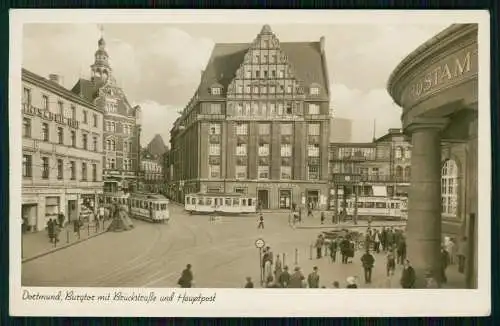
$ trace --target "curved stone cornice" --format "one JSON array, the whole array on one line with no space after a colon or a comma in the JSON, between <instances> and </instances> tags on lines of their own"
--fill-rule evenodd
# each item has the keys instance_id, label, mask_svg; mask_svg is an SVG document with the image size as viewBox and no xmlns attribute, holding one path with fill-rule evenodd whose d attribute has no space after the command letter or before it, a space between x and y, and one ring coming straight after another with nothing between
<instances>
[{"instance_id":1,"label":"curved stone cornice","mask_svg":"<svg viewBox=\"0 0 500 326\"><path fill-rule=\"evenodd\" d=\"M423 66L427 66L431 64L433 58L438 56L442 58L442 53L447 53L455 50L454 44L459 44L460 39L468 38L472 39L476 37L478 29L478 24L454 24L444 30L420 46L401 61L391 74L387 83L387 90L397 105L402 106L402 94L406 85L403 80L410 79L412 72L416 70L420 71ZM423 65L424 61L427 65Z\"/></svg>"}]
</instances>

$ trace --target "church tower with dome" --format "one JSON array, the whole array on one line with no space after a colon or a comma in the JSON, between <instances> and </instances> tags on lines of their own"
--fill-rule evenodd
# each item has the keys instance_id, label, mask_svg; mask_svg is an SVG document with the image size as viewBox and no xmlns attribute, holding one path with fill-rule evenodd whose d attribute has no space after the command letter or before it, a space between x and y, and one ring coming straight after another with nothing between
<instances>
[{"instance_id":1,"label":"church tower with dome","mask_svg":"<svg viewBox=\"0 0 500 326\"><path fill-rule=\"evenodd\" d=\"M106 43L101 29L101 36L98 42L98 46L94 56L94 62L90 67L90 79L80 78L73 88L73 92L96 104L97 108L103 112L104 116L103 121L98 122L103 131L102 149L104 166L103 170L104 192L133 191L138 181L140 173L140 144L141 122L141 108L130 104L122 88L117 85L110 62L110 58L106 49Z\"/></svg>"}]
</instances>

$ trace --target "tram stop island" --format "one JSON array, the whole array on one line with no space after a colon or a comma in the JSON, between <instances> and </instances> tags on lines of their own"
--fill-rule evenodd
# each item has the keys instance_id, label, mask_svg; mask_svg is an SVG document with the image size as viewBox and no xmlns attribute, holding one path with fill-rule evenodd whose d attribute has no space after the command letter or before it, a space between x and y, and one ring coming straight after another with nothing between
<instances>
[{"instance_id":1,"label":"tram stop island","mask_svg":"<svg viewBox=\"0 0 500 326\"><path fill-rule=\"evenodd\" d=\"M441 258L440 251L443 236L450 235L459 241L465 241L467 250L463 283L463 288L477 288L477 257L478 171L478 59L477 24L456 24L449 27L419 47L409 55L395 68L388 81L388 92L396 103L403 109L402 116L403 131L411 139L412 149L411 165L412 169L409 197L407 230L408 257L417 275L417 287L424 288L424 274L430 271L435 277L438 272Z\"/></svg>"}]
</instances>

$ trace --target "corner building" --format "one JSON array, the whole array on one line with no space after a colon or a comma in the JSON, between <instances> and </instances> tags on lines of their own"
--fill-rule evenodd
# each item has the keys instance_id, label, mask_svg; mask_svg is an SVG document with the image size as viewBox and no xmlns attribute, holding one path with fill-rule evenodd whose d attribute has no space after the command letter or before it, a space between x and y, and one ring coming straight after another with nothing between
<instances>
[{"instance_id":1,"label":"corner building","mask_svg":"<svg viewBox=\"0 0 500 326\"><path fill-rule=\"evenodd\" d=\"M104 122L102 126L104 134L103 139L104 156L103 160L104 192L132 191L138 182L140 167L140 144L141 122L141 108L130 104L124 92L117 84L110 65L105 41L102 37L98 42L98 48L95 54L95 60L91 67L91 80L80 78L71 91L95 104L98 109L104 112Z\"/></svg>"},{"instance_id":2,"label":"corner building","mask_svg":"<svg viewBox=\"0 0 500 326\"><path fill-rule=\"evenodd\" d=\"M312 201L321 209L326 209L328 193L328 150L330 129L328 74L326 63L324 37L318 42L301 42L281 43L266 24L251 44L216 44L208 64L202 75L198 89L171 131L171 154L175 199L183 201L184 195L193 192L239 192L255 196L261 203L264 209L289 209L292 203L301 204Z\"/></svg>"},{"instance_id":3,"label":"corner building","mask_svg":"<svg viewBox=\"0 0 500 326\"><path fill-rule=\"evenodd\" d=\"M59 84L59 77L52 74L48 80L23 68L22 73L22 83L23 91L21 108L23 121L22 134L22 214L25 230L30 232L43 230L50 219L57 219L58 214L63 213L67 222L78 219L80 212L96 209L97 195L103 192L102 175L102 163L103 113L92 103L76 95Z\"/></svg>"},{"instance_id":4,"label":"corner building","mask_svg":"<svg viewBox=\"0 0 500 326\"><path fill-rule=\"evenodd\" d=\"M402 120L404 132L410 137L412 146L411 165L412 169L409 192L407 234L408 232L408 255L417 273L419 286L423 286L423 275L427 270L437 274L441 263L440 252L441 243L443 235L450 235L459 241L465 236L467 247L465 266L465 271L463 275L464 287L477 288L478 251L477 232L478 218L490 218L486 216L478 216L478 37L478 24L455 24L446 29L419 47L398 65L389 79L388 90L391 96L398 105L403 108Z\"/></svg>"}]
</instances>

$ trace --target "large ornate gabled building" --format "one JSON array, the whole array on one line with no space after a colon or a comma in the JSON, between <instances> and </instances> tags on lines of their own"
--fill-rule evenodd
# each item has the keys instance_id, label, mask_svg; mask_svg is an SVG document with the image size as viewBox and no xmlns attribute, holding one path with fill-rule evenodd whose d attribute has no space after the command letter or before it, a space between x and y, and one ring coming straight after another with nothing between
<instances>
[{"instance_id":1,"label":"large ornate gabled building","mask_svg":"<svg viewBox=\"0 0 500 326\"><path fill-rule=\"evenodd\" d=\"M185 194L195 192L240 192L256 196L263 208L276 209L289 209L293 203L302 204L312 200L319 208L326 208L328 192L329 102L330 97L324 37L317 42L299 42L281 43L266 24L251 44L216 44L196 92L171 130L171 145L170 160L173 167L174 199L182 201Z\"/></svg>"},{"instance_id":2,"label":"large ornate gabled building","mask_svg":"<svg viewBox=\"0 0 500 326\"><path fill-rule=\"evenodd\" d=\"M138 180L140 168L140 143L141 121L141 110L139 106L132 106L128 101L123 91L116 83L109 61L109 57L105 47L105 40L101 37L98 42L98 48L95 54L95 60L91 67L91 80L80 79L73 88L72 91L93 103L104 112L104 136L103 143L104 153L103 162L104 192L115 192L121 190L129 191L133 190Z\"/></svg>"}]
</instances>

